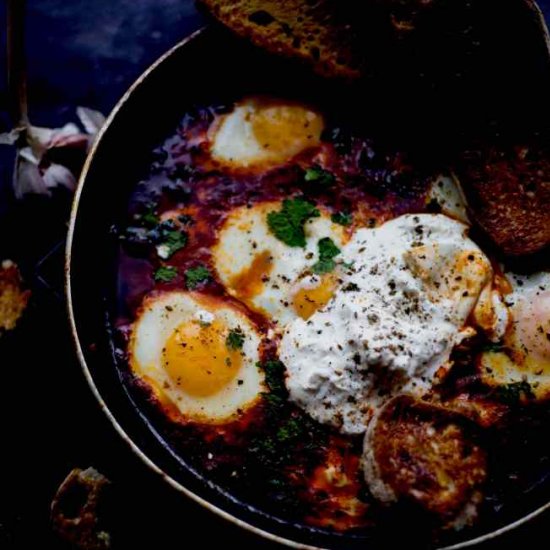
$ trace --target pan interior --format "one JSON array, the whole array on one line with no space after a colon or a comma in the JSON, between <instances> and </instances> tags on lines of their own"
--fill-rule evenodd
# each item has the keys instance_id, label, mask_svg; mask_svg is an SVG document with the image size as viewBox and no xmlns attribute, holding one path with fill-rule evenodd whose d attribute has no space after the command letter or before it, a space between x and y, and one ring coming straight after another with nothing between
<instances>
[{"instance_id":1,"label":"pan interior","mask_svg":"<svg viewBox=\"0 0 550 550\"><path fill-rule=\"evenodd\" d=\"M218 29L210 29L178 48L149 74L119 106L96 150L84 178L75 218L70 260L71 274L71 299L77 332L88 370L103 400L130 439L173 480L215 507L248 524L286 540L323 548L360 548L367 542L386 544L402 541L402 533L414 528L416 517L401 519L403 527L397 534L390 524L345 535L278 518L276 513L257 504L252 505L213 481L207 472L181 454L159 422L128 386L115 324L118 315L117 258L119 247L118 229L124 225L127 205L135 186L147 173L152 160L151 152L173 132L178 122L199 105L220 104L225 100L255 94L290 96L321 105L336 105L340 115L351 125L368 125L376 140L416 150L421 158L432 157L443 163L473 138L490 136L496 133L522 134L531 129L534 118L518 116L515 107L510 117L502 112L511 106L506 101L490 107L477 96L465 101L462 87L434 91L426 89L422 82L408 82L407 93L403 93L404 83L388 78L347 89L337 82L326 82L304 71L301 66L271 58ZM439 546L460 542L487 534L516 520L544 505L548 498L548 469L542 459L534 467L521 499L502 506L498 514L478 527L440 540ZM548 449L541 442L541 456L548 456ZM521 445L510 453L523 453ZM509 96L518 99L515 88ZM425 543L431 543L427 533Z\"/></svg>"}]
</instances>

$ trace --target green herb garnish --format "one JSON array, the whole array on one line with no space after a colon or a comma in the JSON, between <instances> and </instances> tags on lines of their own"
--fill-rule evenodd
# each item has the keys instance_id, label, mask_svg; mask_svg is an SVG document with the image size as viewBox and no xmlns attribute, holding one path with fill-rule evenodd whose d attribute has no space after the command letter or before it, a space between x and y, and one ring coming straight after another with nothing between
<instances>
[{"instance_id":1,"label":"green herb garnish","mask_svg":"<svg viewBox=\"0 0 550 550\"><path fill-rule=\"evenodd\" d=\"M319 210L311 203L302 199L284 199L281 211L268 213L267 220L269 228L275 237L289 246L294 247L300 247L304 248L306 244L304 225L307 220L311 218L315 218L320 216Z\"/></svg>"},{"instance_id":2,"label":"green herb garnish","mask_svg":"<svg viewBox=\"0 0 550 550\"><path fill-rule=\"evenodd\" d=\"M185 272L185 276L186 284L188 289L192 290L196 288L202 283L207 281L211 279L211 273L207 267L203 266L196 266L198 267L187 269Z\"/></svg>"},{"instance_id":3,"label":"green herb garnish","mask_svg":"<svg viewBox=\"0 0 550 550\"><path fill-rule=\"evenodd\" d=\"M315 165L305 170L304 180L307 182L315 182L322 186L327 187L333 184L336 179L334 175L330 172L324 169L317 165Z\"/></svg>"},{"instance_id":4,"label":"green herb garnish","mask_svg":"<svg viewBox=\"0 0 550 550\"><path fill-rule=\"evenodd\" d=\"M353 222L353 215L350 213L345 212L341 211L343 212L337 212L333 214L332 213L331 220L335 223L344 226L350 226Z\"/></svg>"},{"instance_id":5,"label":"green herb garnish","mask_svg":"<svg viewBox=\"0 0 550 550\"><path fill-rule=\"evenodd\" d=\"M244 343L245 337L244 333L243 333L242 329L239 328L235 329L231 329L226 339L226 346L231 349L238 350L242 349Z\"/></svg>"},{"instance_id":6,"label":"green herb garnish","mask_svg":"<svg viewBox=\"0 0 550 550\"><path fill-rule=\"evenodd\" d=\"M334 259L341 251L330 238L326 237L318 241L319 259L312 267L312 271L317 274L323 274L331 272L335 267Z\"/></svg>"},{"instance_id":7,"label":"green herb garnish","mask_svg":"<svg viewBox=\"0 0 550 550\"><path fill-rule=\"evenodd\" d=\"M151 205L140 217L140 220L144 226L149 227L154 227L160 223L160 220L155 210L155 206Z\"/></svg>"},{"instance_id":8,"label":"green herb garnish","mask_svg":"<svg viewBox=\"0 0 550 550\"><path fill-rule=\"evenodd\" d=\"M280 427L277 432L276 435L277 440L282 443L287 442L294 440L298 438L303 434L304 430L304 426L298 419L294 418L290 418L287 422Z\"/></svg>"},{"instance_id":9,"label":"green herb garnish","mask_svg":"<svg viewBox=\"0 0 550 550\"><path fill-rule=\"evenodd\" d=\"M178 230L172 230L164 233L164 238L157 248L159 256L163 259L169 259L174 253L183 248L184 248L187 243L187 236L185 233Z\"/></svg>"},{"instance_id":10,"label":"green herb garnish","mask_svg":"<svg viewBox=\"0 0 550 550\"><path fill-rule=\"evenodd\" d=\"M272 392L274 392L286 394L286 388L284 384L284 378L285 368L283 363L278 360L269 360L257 363L258 368L262 369L265 374L265 380L268 387Z\"/></svg>"},{"instance_id":11,"label":"green herb garnish","mask_svg":"<svg viewBox=\"0 0 550 550\"><path fill-rule=\"evenodd\" d=\"M162 282L167 283L172 281L176 278L178 273L176 268L172 266L162 266L155 271L154 276L154 280L157 282Z\"/></svg>"},{"instance_id":12,"label":"green herb garnish","mask_svg":"<svg viewBox=\"0 0 550 550\"><path fill-rule=\"evenodd\" d=\"M505 349L502 343L498 343L488 342L483 346L482 351L487 352L501 352Z\"/></svg>"}]
</instances>

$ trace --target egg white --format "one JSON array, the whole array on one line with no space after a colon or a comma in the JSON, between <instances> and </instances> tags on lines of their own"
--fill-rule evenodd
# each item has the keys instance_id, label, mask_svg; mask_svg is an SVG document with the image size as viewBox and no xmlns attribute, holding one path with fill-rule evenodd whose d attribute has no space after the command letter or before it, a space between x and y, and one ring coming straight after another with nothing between
<instances>
[{"instance_id":1,"label":"egg white","mask_svg":"<svg viewBox=\"0 0 550 550\"><path fill-rule=\"evenodd\" d=\"M218 234L218 240L212 251L214 265L220 279L229 292L253 309L262 313L281 326L298 317L299 313L293 304L295 296L304 286L315 287L327 281L327 277L312 277L309 271L319 259L318 242L325 237L331 238L340 249L348 238L343 227L331 221L330 214L322 209L320 217L312 218L305 223L306 248L289 246L275 237L268 226L267 217L270 212L281 210L281 202L266 202L234 209L228 216ZM250 271L256 260L265 258L264 270L257 270L256 276L250 279L254 281L255 291L246 292L237 287L238 278Z\"/></svg>"},{"instance_id":2,"label":"egg white","mask_svg":"<svg viewBox=\"0 0 550 550\"><path fill-rule=\"evenodd\" d=\"M439 175L431 184L427 198L428 203L435 203L441 210L441 212L447 216L469 225L470 221L467 211L467 202L464 193L458 180L455 175Z\"/></svg>"},{"instance_id":3,"label":"egg white","mask_svg":"<svg viewBox=\"0 0 550 550\"><path fill-rule=\"evenodd\" d=\"M467 235L467 226L443 215L424 214L402 216L373 229L359 228L342 251L343 261L354 266L343 274L341 284L330 301L307 320L297 319L287 326L280 344L279 354L287 369L286 383L292 400L319 422L334 426L344 433L363 433L373 412L392 396L404 391L420 396L429 391L437 380L442 379L451 366L450 356L453 348L473 332L466 322L482 290L492 278L491 264L479 248Z\"/></svg>"},{"instance_id":4,"label":"egg white","mask_svg":"<svg viewBox=\"0 0 550 550\"><path fill-rule=\"evenodd\" d=\"M217 118L213 123L208 132L211 156L215 161L229 168L245 168L266 167L281 164L309 148L319 145L324 123L322 116L308 107L292 102L263 97L248 97L237 103L232 111Z\"/></svg>"},{"instance_id":5,"label":"egg white","mask_svg":"<svg viewBox=\"0 0 550 550\"><path fill-rule=\"evenodd\" d=\"M508 387L512 384L526 383L531 387L530 396L540 400L550 398L550 273L541 272L528 275L505 273L505 277L511 286L512 291L504 296L511 320L505 333L499 344L481 354L479 364L483 382L492 387Z\"/></svg>"}]
</instances>

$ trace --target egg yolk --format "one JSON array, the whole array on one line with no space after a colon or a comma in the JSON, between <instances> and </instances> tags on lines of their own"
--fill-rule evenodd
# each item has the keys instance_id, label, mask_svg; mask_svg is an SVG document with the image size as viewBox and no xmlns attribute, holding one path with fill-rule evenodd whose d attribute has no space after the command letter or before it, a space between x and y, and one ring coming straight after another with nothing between
<instances>
[{"instance_id":1,"label":"egg yolk","mask_svg":"<svg viewBox=\"0 0 550 550\"><path fill-rule=\"evenodd\" d=\"M187 394L197 397L207 397L217 393L229 384L236 376L242 365L242 356L240 351L228 347L226 343L227 329L221 322L215 320L210 324L204 324L194 321L189 321L182 324L173 332L163 349L163 364L169 376L175 385Z\"/></svg>"},{"instance_id":2,"label":"egg yolk","mask_svg":"<svg viewBox=\"0 0 550 550\"><path fill-rule=\"evenodd\" d=\"M325 306L332 297L337 285L337 279L334 274L325 275L318 286L311 288L300 288L293 297L293 306L295 311L302 319L307 320L318 310Z\"/></svg>"},{"instance_id":3,"label":"egg yolk","mask_svg":"<svg viewBox=\"0 0 550 550\"><path fill-rule=\"evenodd\" d=\"M293 156L308 147L318 144L323 128L323 118L318 114L297 105L281 105L271 104L261 105L250 118L253 133L258 143L265 149L276 152L280 152L282 156Z\"/></svg>"},{"instance_id":4,"label":"egg yolk","mask_svg":"<svg viewBox=\"0 0 550 550\"><path fill-rule=\"evenodd\" d=\"M260 294L263 288L265 279L269 274L273 266L271 253L266 250L256 256L250 265L231 280L230 287L236 296L244 300L250 299Z\"/></svg>"}]
</instances>

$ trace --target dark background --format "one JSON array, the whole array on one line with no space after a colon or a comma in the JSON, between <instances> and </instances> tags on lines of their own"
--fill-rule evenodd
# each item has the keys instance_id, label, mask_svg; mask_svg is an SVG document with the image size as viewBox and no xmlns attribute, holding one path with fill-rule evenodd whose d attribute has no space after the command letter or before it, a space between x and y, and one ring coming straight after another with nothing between
<instances>
[{"instance_id":1,"label":"dark background","mask_svg":"<svg viewBox=\"0 0 550 550\"><path fill-rule=\"evenodd\" d=\"M49 505L57 487L72 468L94 466L113 481L110 503L115 548L210 548L237 545L241 548L270 548L274 545L241 531L171 491L141 464L114 432L88 390L75 357L67 325L62 292L63 241L70 198L61 192L52 199L31 198L16 204L11 194L12 149L0 146L0 259L8 257L18 262L33 293L31 304L18 330L0 337L0 548L65 548L50 532ZM58 126L75 119L75 106L83 105L108 113L127 87L154 59L204 22L191 0L29 0L27 18L27 57L28 61L30 117L35 125ZM545 526L550 516L546 516L483 549L513 549L522 544L535 548L548 548ZM4 70L0 76L0 131L10 129L7 114L1 107L6 104L6 82ZM3 5L0 15L2 59L5 59L5 10ZM539 2L550 18L550 0Z\"/></svg>"}]
</instances>

